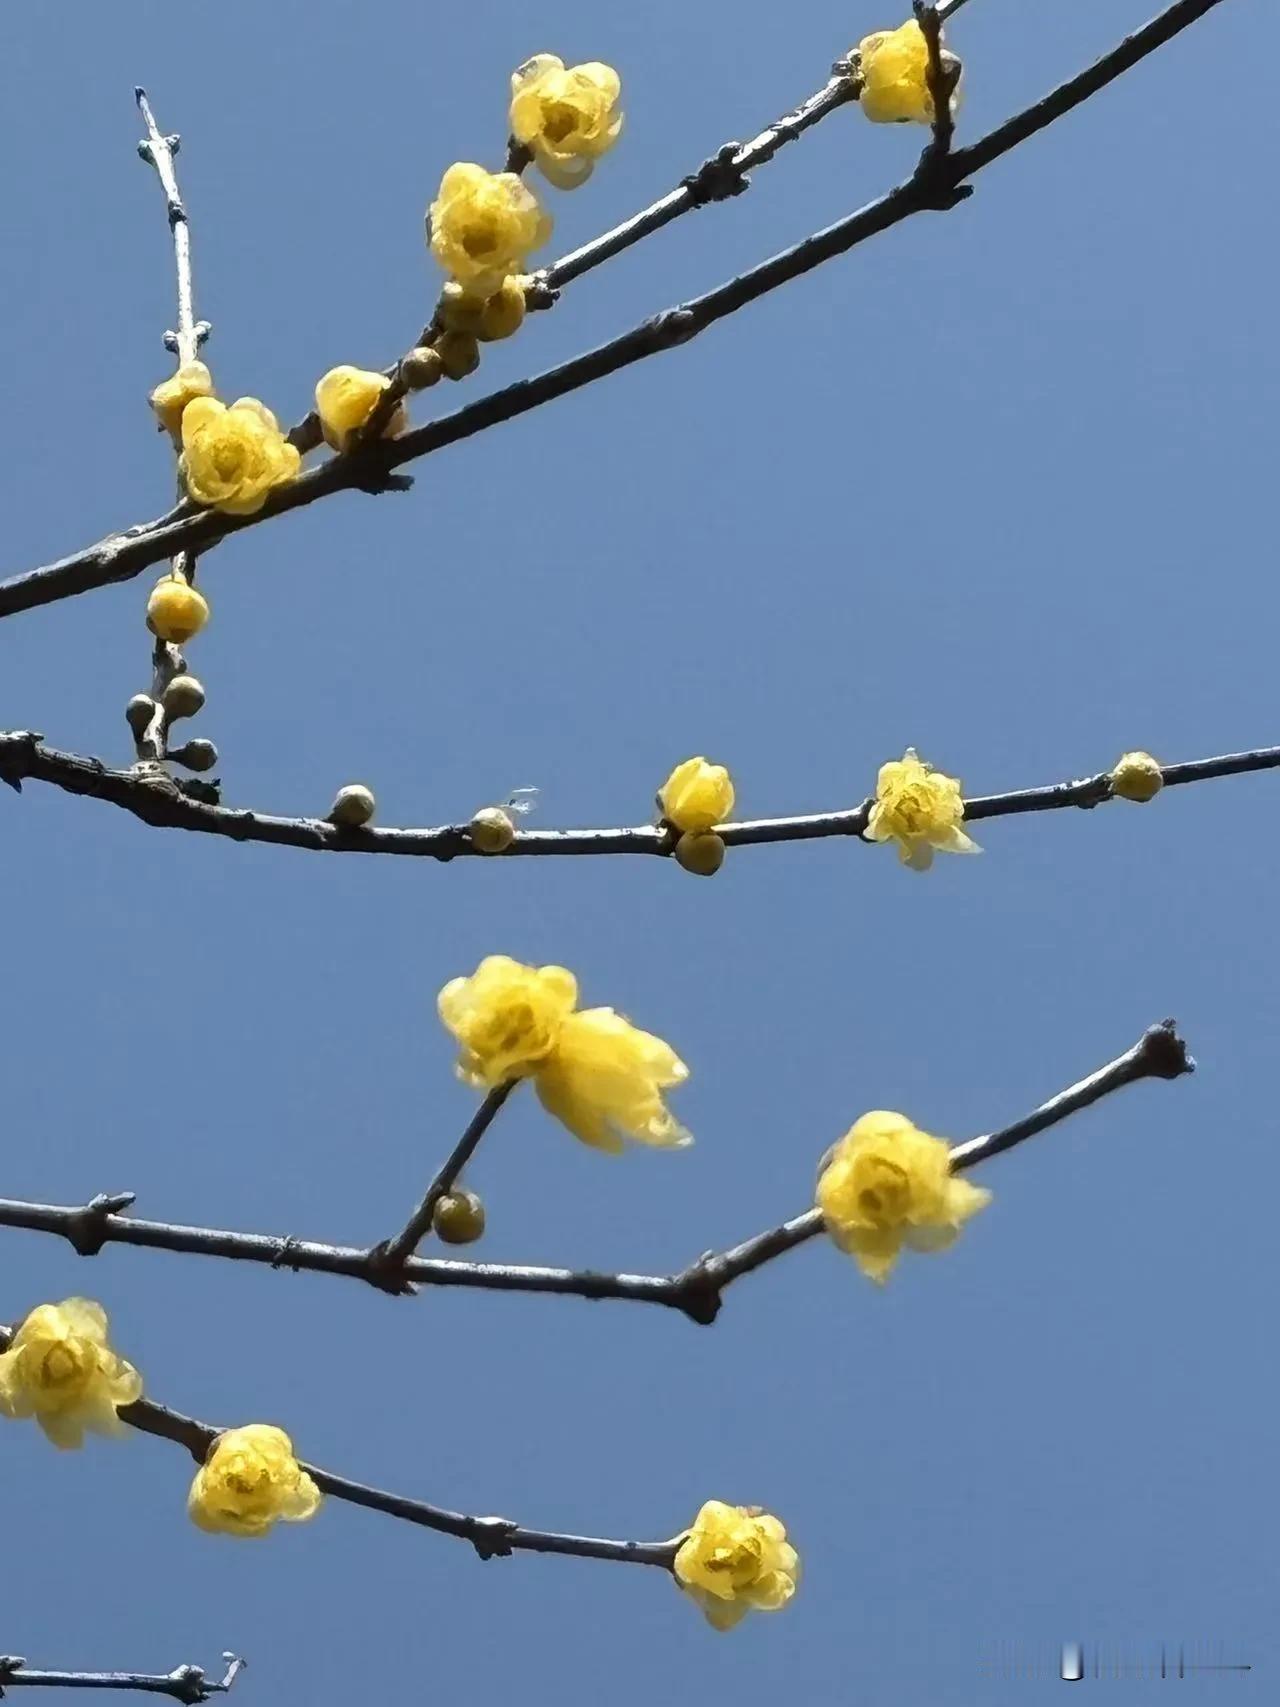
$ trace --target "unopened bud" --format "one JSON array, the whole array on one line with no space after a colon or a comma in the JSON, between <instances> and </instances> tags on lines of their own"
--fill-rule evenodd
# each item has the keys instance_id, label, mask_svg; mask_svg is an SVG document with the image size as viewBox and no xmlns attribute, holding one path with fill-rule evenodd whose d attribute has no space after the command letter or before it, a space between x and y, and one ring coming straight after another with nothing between
<instances>
[{"instance_id":1,"label":"unopened bud","mask_svg":"<svg viewBox=\"0 0 1280 1707\"><path fill-rule=\"evenodd\" d=\"M469 825L469 839L478 853L489 855L503 853L511 846L515 836L515 825L509 813L501 807L487 807L477 811Z\"/></svg>"},{"instance_id":2,"label":"unopened bud","mask_svg":"<svg viewBox=\"0 0 1280 1707\"><path fill-rule=\"evenodd\" d=\"M443 286L437 309L437 319L440 325L448 331L475 335L479 333L485 306L485 298L467 292L462 285L455 281L450 281Z\"/></svg>"},{"instance_id":3,"label":"unopened bud","mask_svg":"<svg viewBox=\"0 0 1280 1707\"><path fill-rule=\"evenodd\" d=\"M202 772L212 769L218 763L218 752L214 743L205 739L197 738L189 741L180 747L169 751L167 755L168 759L193 771Z\"/></svg>"},{"instance_id":4,"label":"unopened bud","mask_svg":"<svg viewBox=\"0 0 1280 1707\"><path fill-rule=\"evenodd\" d=\"M178 674L170 680L163 692L163 703L170 720L176 720L196 715L205 705L205 691L201 683L195 677L185 674Z\"/></svg>"},{"instance_id":5,"label":"unopened bud","mask_svg":"<svg viewBox=\"0 0 1280 1707\"><path fill-rule=\"evenodd\" d=\"M1164 782L1161 768L1157 760L1144 750L1124 753L1110 774L1112 791L1115 796L1138 803L1147 803L1160 791Z\"/></svg>"},{"instance_id":6,"label":"unopened bud","mask_svg":"<svg viewBox=\"0 0 1280 1707\"><path fill-rule=\"evenodd\" d=\"M444 365L439 353L433 348L426 346L417 346L406 354L400 361L398 370L401 383L410 391L418 391L434 385L444 377Z\"/></svg>"},{"instance_id":7,"label":"unopened bud","mask_svg":"<svg viewBox=\"0 0 1280 1707\"><path fill-rule=\"evenodd\" d=\"M519 330L525 318L526 306L524 290L516 278L509 276L497 292L485 302L476 334L482 341L498 341L509 337Z\"/></svg>"},{"instance_id":8,"label":"unopened bud","mask_svg":"<svg viewBox=\"0 0 1280 1707\"><path fill-rule=\"evenodd\" d=\"M150 726L157 709L156 702L143 692L135 695L128 701L125 712L127 722L136 741L142 740Z\"/></svg>"},{"instance_id":9,"label":"unopened bud","mask_svg":"<svg viewBox=\"0 0 1280 1707\"><path fill-rule=\"evenodd\" d=\"M712 831L686 833L681 835L675 846L674 857L681 867L692 874L708 877L715 874L722 866L725 855L725 844L721 837Z\"/></svg>"},{"instance_id":10,"label":"unopened bud","mask_svg":"<svg viewBox=\"0 0 1280 1707\"><path fill-rule=\"evenodd\" d=\"M456 1190L441 1197L435 1205L432 1223L435 1233L446 1243L460 1245L474 1242L482 1236L485 1229L485 1210L482 1200L476 1193L465 1190Z\"/></svg>"},{"instance_id":11,"label":"unopened bud","mask_svg":"<svg viewBox=\"0 0 1280 1707\"><path fill-rule=\"evenodd\" d=\"M479 367L480 357L477 339L473 334L456 331L445 331L438 339L435 348L440 357L444 373L452 380L462 380Z\"/></svg>"},{"instance_id":12,"label":"unopened bud","mask_svg":"<svg viewBox=\"0 0 1280 1707\"><path fill-rule=\"evenodd\" d=\"M338 826L352 828L367 825L373 818L376 808L375 796L367 786L360 784L350 784L339 789L328 816L329 821Z\"/></svg>"}]
</instances>

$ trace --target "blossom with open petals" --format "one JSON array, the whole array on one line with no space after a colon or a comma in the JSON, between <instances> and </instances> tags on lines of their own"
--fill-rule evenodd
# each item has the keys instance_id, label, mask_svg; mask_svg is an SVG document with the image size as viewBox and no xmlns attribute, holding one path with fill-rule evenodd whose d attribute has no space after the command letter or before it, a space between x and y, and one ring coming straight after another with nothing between
<instances>
[{"instance_id":1,"label":"blossom with open petals","mask_svg":"<svg viewBox=\"0 0 1280 1707\"><path fill-rule=\"evenodd\" d=\"M195 1525L208 1532L255 1538L265 1535L277 1521L298 1522L314 1517L322 1499L314 1480L298 1465L289 1436L276 1426L252 1424L221 1433L214 1441L190 1488L187 1511Z\"/></svg>"},{"instance_id":2,"label":"blossom with open petals","mask_svg":"<svg viewBox=\"0 0 1280 1707\"><path fill-rule=\"evenodd\" d=\"M439 265L471 295L486 297L499 290L508 275L524 273L527 256L548 242L553 222L517 174L508 172L493 174L477 164L457 162L446 171L429 213L430 246Z\"/></svg>"},{"instance_id":3,"label":"blossom with open petals","mask_svg":"<svg viewBox=\"0 0 1280 1707\"><path fill-rule=\"evenodd\" d=\"M896 841L902 861L914 870L928 870L935 852L972 853L982 851L960 827L965 813L960 781L937 770L920 760L914 748L907 748L902 760L884 764L878 774L877 789L865 833L866 839L877 842Z\"/></svg>"},{"instance_id":4,"label":"blossom with open petals","mask_svg":"<svg viewBox=\"0 0 1280 1707\"><path fill-rule=\"evenodd\" d=\"M228 406L211 397L197 397L187 404L181 421L182 451L180 467L188 493L196 503L234 515L254 514L263 507L272 488L295 479L300 467L300 452L286 440L273 413L255 398L245 397Z\"/></svg>"},{"instance_id":5,"label":"blossom with open petals","mask_svg":"<svg viewBox=\"0 0 1280 1707\"><path fill-rule=\"evenodd\" d=\"M340 452L349 448L356 434L365 426L390 382L384 375L348 365L341 365L328 371L316 385L315 394L317 412L326 443ZM406 414L402 402L394 410L382 430L382 437L392 437L406 425Z\"/></svg>"},{"instance_id":6,"label":"blossom with open petals","mask_svg":"<svg viewBox=\"0 0 1280 1707\"><path fill-rule=\"evenodd\" d=\"M194 360L180 366L170 379L162 382L151 392L149 401L161 425L179 442L182 416L188 403L199 397L211 396L213 392L213 382L210 370L203 361Z\"/></svg>"},{"instance_id":7,"label":"blossom with open petals","mask_svg":"<svg viewBox=\"0 0 1280 1707\"><path fill-rule=\"evenodd\" d=\"M99 1303L73 1296L57 1304L42 1304L28 1315L14 1334L8 1350L0 1355L0 1415L12 1418L34 1417L49 1440L60 1449L80 1448L86 1430L114 1436L124 1431L117 1411L141 1398L143 1383L136 1369L110 1348L107 1315Z\"/></svg>"},{"instance_id":8,"label":"blossom with open petals","mask_svg":"<svg viewBox=\"0 0 1280 1707\"><path fill-rule=\"evenodd\" d=\"M713 1627L724 1632L734 1627L750 1610L771 1611L784 1607L794 1595L799 1576L799 1560L795 1548L787 1541L785 1526L775 1517L752 1507L736 1506L713 1500L703 1505L675 1555L674 1572L677 1583L697 1603Z\"/></svg>"},{"instance_id":9,"label":"blossom with open petals","mask_svg":"<svg viewBox=\"0 0 1280 1707\"><path fill-rule=\"evenodd\" d=\"M939 1251L954 1242L964 1222L990 1202L991 1193L951 1174L949 1147L945 1141L918 1130L904 1115L890 1111L873 1111L863 1115L833 1149L819 1176L816 1200L829 1234L840 1248L853 1256L864 1274L883 1284L904 1246L917 1251Z\"/></svg>"},{"instance_id":10,"label":"blossom with open petals","mask_svg":"<svg viewBox=\"0 0 1280 1707\"><path fill-rule=\"evenodd\" d=\"M876 32L862 39L857 50L861 76L860 105L864 116L875 122L913 122L931 125L934 119L934 104L928 81L929 55L927 41L918 23L913 18L895 30ZM953 114L959 102L960 61L954 54L943 53L943 67L952 83L951 105Z\"/></svg>"},{"instance_id":11,"label":"blossom with open petals","mask_svg":"<svg viewBox=\"0 0 1280 1707\"><path fill-rule=\"evenodd\" d=\"M623 117L617 109L621 86L616 70L597 61L567 68L557 56L539 53L521 65L513 75L510 126L513 138L529 150L542 174L557 188L571 190L587 180L597 159L613 147L622 129Z\"/></svg>"},{"instance_id":12,"label":"blossom with open petals","mask_svg":"<svg viewBox=\"0 0 1280 1707\"><path fill-rule=\"evenodd\" d=\"M730 774L724 766L709 763L704 757L696 756L676 766L658 793L658 806L663 819L682 832L698 833L709 830L725 821L735 805L735 790Z\"/></svg>"}]
</instances>

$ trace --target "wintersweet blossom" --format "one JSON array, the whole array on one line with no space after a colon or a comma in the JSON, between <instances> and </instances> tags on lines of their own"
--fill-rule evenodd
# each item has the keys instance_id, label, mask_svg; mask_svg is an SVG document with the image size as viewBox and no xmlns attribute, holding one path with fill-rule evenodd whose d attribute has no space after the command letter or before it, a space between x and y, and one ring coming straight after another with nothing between
<instances>
[{"instance_id":1,"label":"wintersweet blossom","mask_svg":"<svg viewBox=\"0 0 1280 1707\"><path fill-rule=\"evenodd\" d=\"M658 807L663 819L682 832L700 833L725 821L735 804L735 791L730 774L724 766L709 763L703 756L689 758L676 767L658 792Z\"/></svg>"},{"instance_id":2,"label":"wintersweet blossom","mask_svg":"<svg viewBox=\"0 0 1280 1707\"><path fill-rule=\"evenodd\" d=\"M927 40L914 18L895 30L876 32L862 39L857 50L862 82L859 99L863 115L874 122L914 122L932 125L934 118L934 104L928 81L929 56ZM944 66L953 81L951 105L953 113L958 105L959 59L949 53L944 56Z\"/></svg>"},{"instance_id":3,"label":"wintersweet blossom","mask_svg":"<svg viewBox=\"0 0 1280 1707\"><path fill-rule=\"evenodd\" d=\"M1110 774L1113 795L1136 803L1148 803L1164 785L1162 769L1158 761L1148 752L1139 750L1124 753Z\"/></svg>"},{"instance_id":4,"label":"wintersweet blossom","mask_svg":"<svg viewBox=\"0 0 1280 1707\"><path fill-rule=\"evenodd\" d=\"M34 1417L49 1440L60 1449L80 1448L86 1430L114 1436L124 1432L118 1410L139 1400L144 1386L137 1370L114 1351L108 1342L108 1318L100 1303L74 1296L56 1304L42 1304L28 1315L14 1334L8 1350L0 1355L0 1415L12 1418Z\"/></svg>"},{"instance_id":5,"label":"wintersweet blossom","mask_svg":"<svg viewBox=\"0 0 1280 1707\"><path fill-rule=\"evenodd\" d=\"M193 1481L188 1498L188 1512L195 1525L208 1532L255 1538L266 1534L277 1521L298 1522L314 1517L322 1498L314 1480L298 1465L289 1436L276 1426L252 1424L224 1432L215 1439Z\"/></svg>"},{"instance_id":6,"label":"wintersweet blossom","mask_svg":"<svg viewBox=\"0 0 1280 1707\"><path fill-rule=\"evenodd\" d=\"M149 402L162 426L180 443L182 417L188 403L198 397L210 396L214 392L211 371L203 361L194 360L181 365L171 378L161 383L151 392Z\"/></svg>"},{"instance_id":7,"label":"wintersweet blossom","mask_svg":"<svg viewBox=\"0 0 1280 1707\"><path fill-rule=\"evenodd\" d=\"M339 452L347 450L358 432L365 426L390 382L384 375L348 365L340 365L328 371L317 384L315 390L316 406L325 442ZM402 402L395 409L382 430L382 437L391 437L406 426L406 414Z\"/></svg>"},{"instance_id":8,"label":"wintersweet blossom","mask_svg":"<svg viewBox=\"0 0 1280 1707\"><path fill-rule=\"evenodd\" d=\"M553 222L517 174L508 172L493 174L474 163L453 164L444 174L438 194L429 211L430 247L441 268L473 295L486 297L499 290L508 275L522 273L528 255L548 242Z\"/></svg>"},{"instance_id":9,"label":"wintersweet blossom","mask_svg":"<svg viewBox=\"0 0 1280 1707\"><path fill-rule=\"evenodd\" d=\"M904 1246L917 1251L939 1251L954 1242L964 1222L990 1202L991 1193L951 1174L949 1147L945 1141L918 1130L904 1115L890 1111L873 1111L863 1115L832 1150L820 1174L815 1198L828 1232L838 1247L854 1257L863 1273L883 1284Z\"/></svg>"},{"instance_id":10,"label":"wintersweet blossom","mask_svg":"<svg viewBox=\"0 0 1280 1707\"><path fill-rule=\"evenodd\" d=\"M920 760L914 748L907 748L902 760L890 762L879 768L876 794L864 836L870 841L897 841L902 862L918 872L930 868L935 850L956 853L975 853L982 850L960 827L965 814L960 781L941 772Z\"/></svg>"},{"instance_id":11,"label":"wintersweet blossom","mask_svg":"<svg viewBox=\"0 0 1280 1707\"><path fill-rule=\"evenodd\" d=\"M147 626L162 641L182 645L201 631L207 622L210 612L207 599L180 575L175 573L161 579L152 590L147 603Z\"/></svg>"},{"instance_id":12,"label":"wintersweet blossom","mask_svg":"<svg viewBox=\"0 0 1280 1707\"><path fill-rule=\"evenodd\" d=\"M687 1079L688 1069L666 1042L637 1028L609 1007L576 1012L577 982L572 973L559 966L530 967L503 956L489 956L472 976L452 979L442 990L437 1003L442 1022L461 1044L457 1070L464 1082L488 1090L515 1079L531 1077L543 1106L585 1144L616 1154L626 1137L658 1147L680 1147L691 1139L667 1108L662 1094Z\"/></svg>"},{"instance_id":13,"label":"wintersweet blossom","mask_svg":"<svg viewBox=\"0 0 1280 1707\"><path fill-rule=\"evenodd\" d=\"M676 1582L695 1602L716 1630L731 1630L750 1610L771 1611L784 1607L794 1595L800 1572L797 1550L787 1541L785 1527L777 1518L758 1509L711 1501L703 1504L691 1528L686 1532L673 1563Z\"/></svg>"},{"instance_id":14,"label":"wintersweet blossom","mask_svg":"<svg viewBox=\"0 0 1280 1707\"><path fill-rule=\"evenodd\" d=\"M509 125L514 139L530 151L539 169L553 186L566 190L582 185L591 174L596 160L612 148L622 130L623 115L616 109L622 84L615 69L598 61L567 68L558 56L539 53L521 65L513 75Z\"/></svg>"},{"instance_id":15,"label":"wintersweet blossom","mask_svg":"<svg viewBox=\"0 0 1280 1707\"><path fill-rule=\"evenodd\" d=\"M181 419L182 453L180 468L189 494L196 503L234 515L254 514L261 509L272 489L295 478L300 468L300 452L286 440L273 413L254 397L239 398L230 407L211 397L197 397L187 404Z\"/></svg>"}]
</instances>

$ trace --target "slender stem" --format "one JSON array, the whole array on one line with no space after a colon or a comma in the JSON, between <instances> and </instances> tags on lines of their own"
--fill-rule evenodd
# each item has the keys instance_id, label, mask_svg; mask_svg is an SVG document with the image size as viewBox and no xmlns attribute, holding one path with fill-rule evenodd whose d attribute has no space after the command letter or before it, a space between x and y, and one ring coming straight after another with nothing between
<instances>
[{"instance_id":1,"label":"slender stem","mask_svg":"<svg viewBox=\"0 0 1280 1707\"><path fill-rule=\"evenodd\" d=\"M928 60L926 80L934 112L931 142L925 153L926 169L930 168L950 152L954 131L951 96L953 86L943 57L942 42L942 13L939 7L924 0L914 0L914 15L927 44Z\"/></svg>"},{"instance_id":2,"label":"slender stem","mask_svg":"<svg viewBox=\"0 0 1280 1707\"><path fill-rule=\"evenodd\" d=\"M390 1270L400 1270L430 1230L436 1205L450 1191L518 1081L512 1080L489 1091L456 1145L432 1179L422 1199L399 1234L376 1249L378 1261Z\"/></svg>"},{"instance_id":3,"label":"slender stem","mask_svg":"<svg viewBox=\"0 0 1280 1707\"><path fill-rule=\"evenodd\" d=\"M918 213L954 205L967 178L1079 105L1217 5L1222 0L1179 0L1097 62L972 145L953 151L929 172L919 173L853 214L712 291L654 317L621 336L537 377L518 381L442 419L391 439L372 442L357 456L334 457L277 490L255 517L236 517L182 505L162 518L118 532L68 557L0 582L0 618L132 577L181 549L205 550L222 539L345 489L377 489L393 469L533 410L644 359L673 348L751 302Z\"/></svg>"},{"instance_id":4,"label":"slender stem","mask_svg":"<svg viewBox=\"0 0 1280 1707\"><path fill-rule=\"evenodd\" d=\"M221 1680L208 1678L201 1667L181 1664L168 1674L121 1672L82 1672L30 1668L24 1659L13 1656L0 1656L0 1696L9 1687L82 1688L106 1690L125 1690L166 1695L191 1707L197 1707L215 1694L229 1692L245 1663L234 1655L224 1654L225 1672Z\"/></svg>"},{"instance_id":5,"label":"slender stem","mask_svg":"<svg viewBox=\"0 0 1280 1707\"><path fill-rule=\"evenodd\" d=\"M405 1257L396 1286L387 1286L372 1251L280 1237L136 1220L123 1213L135 1201L131 1193L103 1194L78 1208L0 1199L0 1225L61 1235L82 1255L96 1255L108 1242L252 1262L361 1279L394 1291L409 1292L419 1284L502 1291L547 1293L658 1304L681 1311L696 1323L708 1324L716 1319L725 1286L817 1235L823 1227L816 1209L804 1212L725 1251L704 1256L679 1274L665 1275L614 1273ZM970 1168L1026 1140L1121 1087L1149 1077L1171 1079L1193 1071L1194 1065L1171 1020L1150 1028L1132 1049L1007 1127L953 1147L955 1171ZM196 1450L203 1436L183 1441Z\"/></svg>"},{"instance_id":6,"label":"slender stem","mask_svg":"<svg viewBox=\"0 0 1280 1707\"><path fill-rule=\"evenodd\" d=\"M224 836L234 841L266 843L318 851L425 857L443 861L477 855L465 825L412 828L341 829L322 819L293 819L215 805L187 795L172 779L146 771L111 769L98 759L49 748L33 732L0 733L0 779L18 790L25 779L44 782L76 795L107 801L151 825ZM519 830L503 858L519 856L583 856L613 854L671 856L674 844L667 830L650 824L627 827L556 830ZM721 826L718 832L729 847L863 836L873 802L869 797L856 806L813 814L735 822ZM1113 797L1109 771L1081 779L965 799L965 822L1067 808L1093 809ZM1280 745L1162 766L1165 787L1272 769L1280 765Z\"/></svg>"}]
</instances>

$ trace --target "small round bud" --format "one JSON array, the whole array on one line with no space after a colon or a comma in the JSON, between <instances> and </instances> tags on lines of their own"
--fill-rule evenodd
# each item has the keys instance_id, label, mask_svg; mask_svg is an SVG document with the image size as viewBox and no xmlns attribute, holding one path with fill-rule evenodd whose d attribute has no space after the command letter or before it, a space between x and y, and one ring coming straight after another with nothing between
<instances>
[{"instance_id":1,"label":"small round bud","mask_svg":"<svg viewBox=\"0 0 1280 1707\"><path fill-rule=\"evenodd\" d=\"M477 852L488 855L501 854L511 846L515 836L515 825L509 813L501 807L486 807L476 812L469 826L469 838Z\"/></svg>"},{"instance_id":2,"label":"small round bud","mask_svg":"<svg viewBox=\"0 0 1280 1707\"><path fill-rule=\"evenodd\" d=\"M509 276L498 291L484 303L476 334L482 341L499 341L509 337L519 330L525 318L526 306L524 290L516 278Z\"/></svg>"},{"instance_id":3,"label":"small round bud","mask_svg":"<svg viewBox=\"0 0 1280 1707\"><path fill-rule=\"evenodd\" d=\"M686 833L681 835L675 846L674 857L681 867L692 874L710 877L722 867L725 855L725 844L720 836L711 831Z\"/></svg>"},{"instance_id":4,"label":"small round bud","mask_svg":"<svg viewBox=\"0 0 1280 1707\"><path fill-rule=\"evenodd\" d=\"M172 721L196 715L205 705L205 691L201 683L194 677L186 674L180 674L173 677L165 688L162 696L165 710Z\"/></svg>"},{"instance_id":5,"label":"small round bud","mask_svg":"<svg viewBox=\"0 0 1280 1707\"><path fill-rule=\"evenodd\" d=\"M211 769L218 763L218 752L214 743L208 740L197 738L189 741L179 748L171 750L167 755L170 760L196 772L203 772Z\"/></svg>"},{"instance_id":6,"label":"small round bud","mask_svg":"<svg viewBox=\"0 0 1280 1707\"><path fill-rule=\"evenodd\" d=\"M434 1207L432 1223L434 1231L440 1239L449 1244L460 1245L476 1242L485 1231L485 1210L482 1200L476 1193L466 1190L456 1190L441 1197Z\"/></svg>"},{"instance_id":7,"label":"small round bud","mask_svg":"<svg viewBox=\"0 0 1280 1707\"><path fill-rule=\"evenodd\" d=\"M400 361L398 370L401 383L410 391L418 391L434 385L444 377L444 367L439 353L433 348L426 346L417 346L406 354Z\"/></svg>"},{"instance_id":8,"label":"small round bud","mask_svg":"<svg viewBox=\"0 0 1280 1707\"><path fill-rule=\"evenodd\" d=\"M1113 795L1137 803L1150 802L1163 786L1163 776L1159 762L1144 750L1124 753L1110 774Z\"/></svg>"},{"instance_id":9,"label":"small round bud","mask_svg":"<svg viewBox=\"0 0 1280 1707\"><path fill-rule=\"evenodd\" d=\"M441 361L444 373L452 380L461 380L476 370L480 361L479 349L476 337L469 333L446 330L439 338L435 347Z\"/></svg>"},{"instance_id":10,"label":"small round bud","mask_svg":"<svg viewBox=\"0 0 1280 1707\"><path fill-rule=\"evenodd\" d=\"M201 631L209 618L209 606L202 594L179 576L169 576L157 583L147 602L147 626L160 640L181 645Z\"/></svg>"},{"instance_id":11,"label":"small round bud","mask_svg":"<svg viewBox=\"0 0 1280 1707\"><path fill-rule=\"evenodd\" d=\"M360 784L350 784L339 789L328 816L329 822L342 827L352 828L367 825L373 818L376 808L375 796L367 786Z\"/></svg>"},{"instance_id":12,"label":"small round bud","mask_svg":"<svg viewBox=\"0 0 1280 1707\"><path fill-rule=\"evenodd\" d=\"M135 695L128 701L125 712L127 722L135 740L141 740L148 730L157 709L156 702L143 692Z\"/></svg>"},{"instance_id":13,"label":"small round bud","mask_svg":"<svg viewBox=\"0 0 1280 1707\"><path fill-rule=\"evenodd\" d=\"M475 335L479 333L485 307L485 298L468 293L457 281L450 281L443 286L437 309L437 318L441 326L448 331Z\"/></svg>"}]
</instances>

